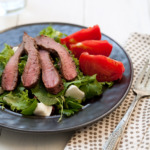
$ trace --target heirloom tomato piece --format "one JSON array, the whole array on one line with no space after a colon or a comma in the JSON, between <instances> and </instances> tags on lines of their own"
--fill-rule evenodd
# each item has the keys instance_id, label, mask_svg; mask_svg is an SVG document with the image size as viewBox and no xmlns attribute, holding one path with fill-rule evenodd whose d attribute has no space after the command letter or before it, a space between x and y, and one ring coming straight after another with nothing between
<instances>
[{"instance_id":1,"label":"heirloom tomato piece","mask_svg":"<svg viewBox=\"0 0 150 150\"><path fill-rule=\"evenodd\" d=\"M101 38L101 34L100 29L98 25L95 25L95 26L83 29L81 29L81 30L74 33L64 38L61 38L60 40L61 44L66 44L66 45L69 49L70 44L74 44L82 41L89 40L100 40Z\"/></svg>"},{"instance_id":2,"label":"heirloom tomato piece","mask_svg":"<svg viewBox=\"0 0 150 150\"><path fill-rule=\"evenodd\" d=\"M105 41L95 40L88 40L74 44L70 44L70 49L74 55L75 57L79 59L80 55L84 52L88 52L89 54L96 55L100 55L109 56L112 50L112 46L108 41L104 40Z\"/></svg>"},{"instance_id":3,"label":"heirloom tomato piece","mask_svg":"<svg viewBox=\"0 0 150 150\"><path fill-rule=\"evenodd\" d=\"M96 74L98 75L96 77L99 82L114 81L122 78L123 74L125 70L123 63L110 58L102 55L90 55L86 52L84 53L82 53L79 59L79 63L81 71L85 74L83 75L88 75L90 76Z\"/></svg>"}]
</instances>

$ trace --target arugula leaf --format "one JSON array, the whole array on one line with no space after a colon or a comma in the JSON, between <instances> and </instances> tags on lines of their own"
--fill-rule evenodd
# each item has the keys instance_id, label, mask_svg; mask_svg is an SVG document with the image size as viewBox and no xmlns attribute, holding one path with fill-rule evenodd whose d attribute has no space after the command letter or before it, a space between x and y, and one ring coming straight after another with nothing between
<instances>
[{"instance_id":1,"label":"arugula leaf","mask_svg":"<svg viewBox=\"0 0 150 150\"><path fill-rule=\"evenodd\" d=\"M44 86L41 80L40 80L38 84L37 83L36 87L31 89L33 95L34 94L37 98L38 100L46 105L53 105L57 103L57 97L61 95L61 92L56 95L51 94L48 92L47 91Z\"/></svg>"},{"instance_id":2,"label":"arugula leaf","mask_svg":"<svg viewBox=\"0 0 150 150\"><path fill-rule=\"evenodd\" d=\"M31 105L25 109L24 110L23 109L21 113L24 115L33 115L33 113L37 106L38 101L35 99Z\"/></svg>"},{"instance_id":3,"label":"arugula leaf","mask_svg":"<svg viewBox=\"0 0 150 150\"><path fill-rule=\"evenodd\" d=\"M78 109L76 110L81 109L82 109L82 106L76 99L68 97L66 99L65 97L65 102L66 104L64 105L67 105L67 108Z\"/></svg>"},{"instance_id":4,"label":"arugula leaf","mask_svg":"<svg viewBox=\"0 0 150 150\"><path fill-rule=\"evenodd\" d=\"M90 76L85 76L81 75L79 80L75 80L71 82L65 82L64 84L66 89L68 89L66 88L72 84L76 85L81 91L82 89L83 93L84 91L87 99L91 98L95 96L97 96L101 94L102 94L103 90L103 87L104 83L98 82L96 79L96 75Z\"/></svg>"},{"instance_id":5,"label":"arugula leaf","mask_svg":"<svg viewBox=\"0 0 150 150\"><path fill-rule=\"evenodd\" d=\"M62 36L68 36L66 34L62 33L59 31L55 30L52 26L48 26L48 27L43 29L43 30L40 31L40 35L44 35L54 39L56 42L60 42L60 38L64 37Z\"/></svg>"},{"instance_id":6,"label":"arugula leaf","mask_svg":"<svg viewBox=\"0 0 150 150\"><path fill-rule=\"evenodd\" d=\"M58 102L56 105L58 110L59 110L60 117L58 121L58 122L62 120L62 116L64 115L68 117L75 114L76 113L81 110L83 106L79 103L76 99L68 97L66 98L63 96L61 96L57 98Z\"/></svg>"},{"instance_id":7,"label":"arugula leaf","mask_svg":"<svg viewBox=\"0 0 150 150\"><path fill-rule=\"evenodd\" d=\"M64 105L63 107L65 99L64 96L59 96L61 97L56 98L58 102L56 105L59 111L60 117L58 121L59 123L62 119L63 115Z\"/></svg>"},{"instance_id":8,"label":"arugula leaf","mask_svg":"<svg viewBox=\"0 0 150 150\"><path fill-rule=\"evenodd\" d=\"M81 86L80 89L84 92L87 99L91 98L95 96L101 95L103 92L103 85L99 82L97 80L93 80L95 81L90 82L85 85Z\"/></svg>"},{"instance_id":9,"label":"arugula leaf","mask_svg":"<svg viewBox=\"0 0 150 150\"><path fill-rule=\"evenodd\" d=\"M68 97L66 98L65 99L65 100L63 104L63 107L62 114L68 117L75 114L77 112L81 110L83 106L76 100L73 98Z\"/></svg>"},{"instance_id":10,"label":"arugula leaf","mask_svg":"<svg viewBox=\"0 0 150 150\"><path fill-rule=\"evenodd\" d=\"M67 116L68 117L72 116L73 115L74 115L76 110L72 109L64 109L63 111L63 115Z\"/></svg>"}]
</instances>

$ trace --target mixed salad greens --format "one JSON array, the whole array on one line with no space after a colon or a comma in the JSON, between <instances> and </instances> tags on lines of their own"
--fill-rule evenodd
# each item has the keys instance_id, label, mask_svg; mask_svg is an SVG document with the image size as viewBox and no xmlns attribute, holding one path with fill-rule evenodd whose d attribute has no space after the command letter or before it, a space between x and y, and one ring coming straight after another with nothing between
<instances>
[{"instance_id":1,"label":"mixed salad greens","mask_svg":"<svg viewBox=\"0 0 150 150\"><path fill-rule=\"evenodd\" d=\"M13 111L21 113L23 115L33 115L33 113L36 107L38 102L41 102L48 106L53 105L54 109L53 111L53 115L60 115L59 121L61 120L63 116L67 116L68 117L82 110L83 104L86 100L92 98L92 97L101 95L103 93L104 87L111 87L113 84L113 82L98 82L96 79L96 75L90 76L84 76L82 72L80 71L79 66L79 60L73 56L70 50L69 51L65 45L64 45L71 55L76 65L78 75L76 79L72 81L69 82L63 79L64 88L61 92L56 95L51 94L46 90L44 86L41 77L37 85L33 88L29 90L24 87L23 86L21 82L21 76L24 70L27 60L27 55L25 55L20 58L19 69L19 81L17 87L14 91L8 92L1 89L0 92L0 104L2 109L9 108ZM14 53L13 49L9 45L5 44L5 48L3 50L0 54L0 84L1 82L2 74L5 67L5 66L10 58ZM83 100L79 99L75 99L70 97L65 97L65 93L67 89L70 85L75 85L81 90L85 93L85 97ZM60 42L60 38L61 38L66 35L52 28L52 26L49 26L38 33L41 35L45 35L47 36L55 39L55 41ZM54 58L54 65L59 71L59 60L56 58Z\"/></svg>"}]
</instances>

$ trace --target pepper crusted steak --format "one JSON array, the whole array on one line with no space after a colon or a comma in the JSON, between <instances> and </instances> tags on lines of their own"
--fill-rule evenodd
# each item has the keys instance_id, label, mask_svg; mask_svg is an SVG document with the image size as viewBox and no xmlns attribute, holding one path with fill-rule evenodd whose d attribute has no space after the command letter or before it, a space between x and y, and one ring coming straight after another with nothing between
<instances>
[{"instance_id":1,"label":"pepper crusted steak","mask_svg":"<svg viewBox=\"0 0 150 150\"><path fill-rule=\"evenodd\" d=\"M52 60L50 56L48 51L44 50L39 50L40 61L42 70L42 79L45 86L47 90L48 91L53 94L56 94L60 92L63 88L63 84L58 72L57 71L54 66L51 60Z\"/></svg>"},{"instance_id":2,"label":"pepper crusted steak","mask_svg":"<svg viewBox=\"0 0 150 150\"><path fill-rule=\"evenodd\" d=\"M18 77L18 65L20 57L24 50L24 43L21 43L21 44L18 48L16 52L14 54L9 60L5 67L4 71L2 75L2 88L7 91L11 91L15 89L17 85Z\"/></svg>"},{"instance_id":3,"label":"pepper crusted steak","mask_svg":"<svg viewBox=\"0 0 150 150\"><path fill-rule=\"evenodd\" d=\"M40 73L40 69L39 54L36 48L36 44L33 38L28 35L26 34L28 33L24 33L23 40L24 44L24 48L26 52L28 55L28 57L26 65L24 69L24 71L22 75L22 82L24 86L24 87L29 88L30 88L34 87L37 83L39 79Z\"/></svg>"},{"instance_id":4,"label":"pepper crusted steak","mask_svg":"<svg viewBox=\"0 0 150 150\"><path fill-rule=\"evenodd\" d=\"M42 48L51 52L57 52L58 55L60 59L61 65L61 72L64 78L69 81L75 79L77 75L75 63L74 62L68 51L60 44L56 42L52 39L48 37L41 35L43 36L39 36L35 38L35 40L38 46L40 46Z\"/></svg>"}]
</instances>

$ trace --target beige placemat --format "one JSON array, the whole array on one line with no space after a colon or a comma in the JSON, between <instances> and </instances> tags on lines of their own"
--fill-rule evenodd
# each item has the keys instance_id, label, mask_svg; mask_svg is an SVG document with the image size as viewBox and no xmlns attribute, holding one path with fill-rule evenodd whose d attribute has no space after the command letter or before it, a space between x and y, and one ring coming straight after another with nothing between
<instances>
[{"instance_id":1,"label":"beige placemat","mask_svg":"<svg viewBox=\"0 0 150 150\"><path fill-rule=\"evenodd\" d=\"M146 59L150 58L150 35L142 35L137 33L133 33L129 38L126 43L126 46L124 47L126 51L129 55L130 56L133 63L134 71L134 77L133 84L130 91L128 95L121 105L114 111L111 114L94 124L83 128L77 131L76 132L66 146L65 150L101 150L104 144L121 119L124 115L135 96L134 95L132 91L132 88L139 72L144 64ZM150 148L150 99L146 98L142 98L137 105L134 112L133 113L127 126L122 139L119 145L118 149L121 150L149 150Z\"/></svg>"}]
</instances>

